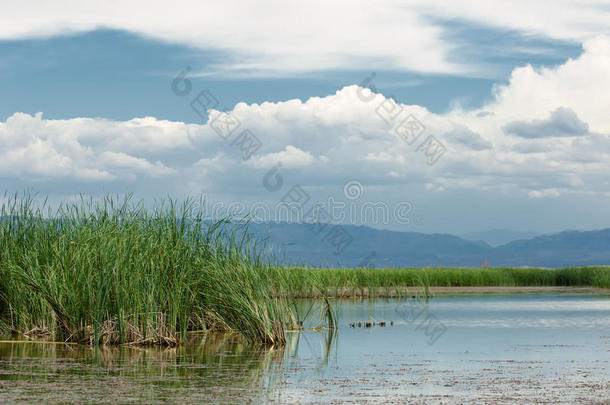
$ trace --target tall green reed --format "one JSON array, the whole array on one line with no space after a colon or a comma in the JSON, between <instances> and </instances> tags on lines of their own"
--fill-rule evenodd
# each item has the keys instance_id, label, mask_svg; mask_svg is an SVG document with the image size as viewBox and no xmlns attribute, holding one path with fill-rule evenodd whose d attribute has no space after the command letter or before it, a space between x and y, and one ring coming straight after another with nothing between
<instances>
[{"instance_id":1,"label":"tall green reed","mask_svg":"<svg viewBox=\"0 0 610 405\"><path fill-rule=\"evenodd\" d=\"M190 330L219 329L239 332L250 341L265 344L285 344L284 329L294 327L295 321L285 283L276 270L261 259L252 241L245 237L236 238L235 230L225 221L206 223L191 200L180 204L172 200L162 201L150 209L128 197L122 200L106 197L98 201L82 199L51 210L31 197L15 195L2 205L0 228L0 318L5 329L16 332L47 331L58 339L96 343L125 343L129 342L174 344Z\"/></svg>"}]
</instances>

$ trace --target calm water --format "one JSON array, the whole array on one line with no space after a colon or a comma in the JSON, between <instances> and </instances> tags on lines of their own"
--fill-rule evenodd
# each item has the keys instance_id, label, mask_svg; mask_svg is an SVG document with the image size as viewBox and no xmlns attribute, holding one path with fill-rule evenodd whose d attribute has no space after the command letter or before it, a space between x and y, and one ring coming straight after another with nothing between
<instances>
[{"instance_id":1,"label":"calm water","mask_svg":"<svg viewBox=\"0 0 610 405\"><path fill-rule=\"evenodd\" d=\"M193 337L192 342L176 349L122 347L98 350L74 345L29 343L0 343L0 402L172 402L253 403L276 402L325 403L329 402L458 403L575 403L610 403L610 297L600 296L549 295L515 295L511 296L481 296L437 297L427 303L414 300L400 303L394 300L344 301L337 304L340 327L337 333L310 331L292 334L286 350L262 350L236 342L235 338L225 336ZM366 322L386 322L386 326L364 327ZM303 303L304 312L310 307Z\"/></svg>"}]
</instances>

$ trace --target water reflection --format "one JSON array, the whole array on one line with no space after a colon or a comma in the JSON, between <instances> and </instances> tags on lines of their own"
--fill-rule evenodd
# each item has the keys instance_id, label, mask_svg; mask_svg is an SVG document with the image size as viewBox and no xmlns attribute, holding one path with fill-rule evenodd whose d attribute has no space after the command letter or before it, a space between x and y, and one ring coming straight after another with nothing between
<instances>
[{"instance_id":1,"label":"water reflection","mask_svg":"<svg viewBox=\"0 0 610 405\"><path fill-rule=\"evenodd\" d=\"M86 346L49 343L0 343L0 393L11 384L11 397L6 399L14 401L28 401L35 398L53 402L62 402L91 395L109 402L130 400L161 401L170 401L177 391L194 399L232 398L239 400L260 398L272 395L287 360L286 350L274 348L262 348L249 345L234 336L217 334L206 336L192 336L187 343L177 348L148 348L124 346L91 348ZM60 390L49 389L45 394L40 390L50 386L62 386Z\"/></svg>"},{"instance_id":2,"label":"water reflection","mask_svg":"<svg viewBox=\"0 0 610 405\"><path fill-rule=\"evenodd\" d=\"M431 346L428 337L411 318L403 318L399 300L341 301L337 303L339 330L307 330L288 334L286 348L262 348L246 344L236 336L223 334L191 335L183 345L173 348L120 346L95 348L86 346L48 343L0 342L0 402L94 402L123 403L210 402L214 403L323 402L350 400L354 402L389 400L399 402L490 402L539 400L545 402L585 399L590 402L605 400L610 389L610 361L606 355L610 349L610 301L609 297L529 296L438 297L425 304L424 314L432 314L447 327L447 332ZM348 326L358 321L387 322L385 327L357 328ZM311 304L304 302L300 312L312 311ZM319 321L313 321L305 327L321 326Z\"/></svg>"}]
</instances>

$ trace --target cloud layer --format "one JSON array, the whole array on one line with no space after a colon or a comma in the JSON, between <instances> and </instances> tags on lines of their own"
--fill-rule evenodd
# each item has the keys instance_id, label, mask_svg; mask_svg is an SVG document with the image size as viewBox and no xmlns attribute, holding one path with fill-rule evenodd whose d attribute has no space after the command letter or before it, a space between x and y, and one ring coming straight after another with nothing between
<instances>
[{"instance_id":1,"label":"cloud layer","mask_svg":"<svg viewBox=\"0 0 610 405\"><path fill-rule=\"evenodd\" d=\"M269 0L254 2L234 0L219 2L205 2L190 0L177 0L170 3L135 0L121 3L119 8L115 2L62 0L58 2L33 1L5 2L0 5L0 39L11 39L46 36L108 28L125 30L149 37L202 49L226 52L225 65L215 67L222 72L265 72L269 74L290 74L331 69L351 69L362 65L381 70L406 70L428 73L471 73L478 67L456 62L451 54L463 44L453 42L442 21L465 21L487 27L515 30L525 36L539 36L579 42L600 34L609 34L610 8L594 2L555 1L552 5L521 0L509 2L498 1L454 1L422 0L406 2L394 0L384 0L373 3L359 0L288 2Z\"/></svg>"},{"instance_id":2,"label":"cloud layer","mask_svg":"<svg viewBox=\"0 0 610 405\"><path fill-rule=\"evenodd\" d=\"M147 187L149 192L213 192L239 194L245 197L263 193L261 178L278 163L291 182L319 188L338 186L353 178L384 193L384 189L405 184L419 184L424 188L441 192L450 189L495 190L532 197L553 197L567 193L608 194L610 190L607 174L610 166L610 116L606 110L610 100L610 39L600 37L587 42L583 56L555 68L536 70L529 66L515 69L508 84L496 88L494 100L476 111L456 110L439 115L415 105L394 105L391 99L354 85L342 89L333 95L274 103L237 104L230 113L241 124L225 139L219 135L219 111L210 111L210 121L198 125L159 120L149 117L120 122L103 119L79 118L64 120L45 120L42 115L16 113L0 125L0 177L18 179L25 184L86 181L106 185L108 190L116 183L126 184L134 189ZM260 141L260 147L250 157L238 139L246 129ZM438 157L439 146L440 141L447 151ZM186 100L198 94L196 88Z\"/></svg>"}]
</instances>

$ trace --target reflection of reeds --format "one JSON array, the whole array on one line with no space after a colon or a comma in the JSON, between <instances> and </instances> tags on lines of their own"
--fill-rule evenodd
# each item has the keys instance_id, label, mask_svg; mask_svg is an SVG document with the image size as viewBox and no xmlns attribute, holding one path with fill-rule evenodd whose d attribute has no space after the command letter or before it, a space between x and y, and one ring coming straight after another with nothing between
<instances>
[{"instance_id":1,"label":"reflection of reeds","mask_svg":"<svg viewBox=\"0 0 610 405\"><path fill-rule=\"evenodd\" d=\"M240 402L247 401L264 402L265 398L272 397L283 378L283 373L288 357L286 347L273 347L249 344L235 334L219 333L210 333L205 335L188 337L179 347L106 345L93 346L81 345L70 345L40 342L32 343L0 343L0 361L4 361L4 371L14 380L51 380L59 373L63 375L98 375L103 378L109 376L120 376L123 387L130 387L130 395L155 395L157 390L150 391L146 386L160 384L164 387L196 387L211 399L217 396L227 402ZM293 345L291 336L287 342L289 348ZM99 384L105 384L102 379Z\"/></svg>"}]
</instances>

